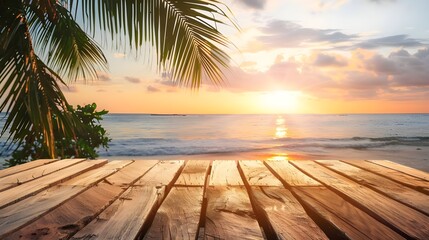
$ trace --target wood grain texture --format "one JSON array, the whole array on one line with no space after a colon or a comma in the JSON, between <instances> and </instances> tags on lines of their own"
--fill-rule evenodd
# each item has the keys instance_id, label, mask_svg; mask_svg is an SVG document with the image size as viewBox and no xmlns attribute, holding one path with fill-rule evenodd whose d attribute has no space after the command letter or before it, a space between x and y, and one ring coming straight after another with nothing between
<instances>
[{"instance_id":1,"label":"wood grain texture","mask_svg":"<svg viewBox=\"0 0 429 240\"><path fill-rule=\"evenodd\" d=\"M156 186L160 187L163 186L167 186L167 191L171 187L174 182L171 180L178 176L184 165L184 160L170 160L168 161L161 161L157 164L147 173L133 185L138 186Z\"/></svg>"},{"instance_id":2,"label":"wood grain texture","mask_svg":"<svg viewBox=\"0 0 429 240\"><path fill-rule=\"evenodd\" d=\"M327 185L332 189L346 197L348 201L350 201L364 210L369 214L378 220L394 228L411 238L424 239L429 238L429 217L413 209L363 186L348 179L312 161L293 161L292 163L305 172L319 181Z\"/></svg>"},{"instance_id":3,"label":"wood grain texture","mask_svg":"<svg viewBox=\"0 0 429 240\"><path fill-rule=\"evenodd\" d=\"M263 239L263 236L257 221L248 196L246 189L242 187L235 186L231 187L219 186L210 186L206 189L207 197L207 209L205 223L205 239Z\"/></svg>"},{"instance_id":4,"label":"wood grain texture","mask_svg":"<svg viewBox=\"0 0 429 240\"><path fill-rule=\"evenodd\" d=\"M364 239L377 239L381 240L388 239L404 239L404 238L366 213L345 200L330 190L324 187L299 187L291 189L309 210L315 214L329 222L330 227L334 228L338 232L336 237L330 237L335 238ZM325 229L329 231L333 230Z\"/></svg>"},{"instance_id":5,"label":"wood grain texture","mask_svg":"<svg viewBox=\"0 0 429 240\"><path fill-rule=\"evenodd\" d=\"M134 182L152 167L158 161L136 161L128 165L76 196L70 199L41 218L33 222L27 226L9 236L9 238L18 239L20 235L25 239L29 238L46 239L57 239L68 238L89 223L97 215L109 205ZM117 163L121 161L113 161L100 168L91 171L94 175L94 179L101 177L98 170L103 168L113 170L117 170L119 166ZM73 179L61 185L70 186Z\"/></svg>"},{"instance_id":6,"label":"wood grain texture","mask_svg":"<svg viewBox=\"0 0 429 240\"><path fill-rule=\"evenodd\" d=\"M288 189L278 187L251 187L251 194L255 208L258 214L263 219L259 219L265 229L265 233L268 239L328 239L324 233L307 214L301 205Z\"/></svg>"},{"instance_id":7,"label":"wood grain texture","mask_svg":"<svg viewBox=\"0 0 429 240\"><path fill-rule=\"evenodd\" d=\"M283 185L267 168L261 161L253 160L248 160L246 161L239 161L239 166L245 177L246 182L251 186L283 186Z\"/></svg>"},{"instance_id":8,"label":"wood grain texture","mask_svg":"<svg viewBox=\"0 0 429 240\"><path fill-rule=\"evenodd\" d=\"M238 170L237 163L235 160L215 160L212 164L212 168L210 176L209 185L212 186L243 186L244 184L241 178Z\"/></svg>"},{"instance_id":9,"label":"wood grain texture","mask_svg":"<svg viewBox=\"0 0 429 240\"><path fill-rule=\"evenodd\" d=\"M96 172L96 175L89 181L84 185L80 185L74 186L69 184L61 185L57 185L47 189L31 197L4 208L0 210L0 238L18 229L40 217L69 199L84 191L84 190L102 180L102 178L114 173L116 169L121 168L132 162L130 161L115 161L105 165L99 169L105 169L104 177L98 173L99 168L88 172Z\"/></svg>"},{"instance_id":10,"label":"wood grain texture","mask_svg":"<svg viewBox=\"0 0 429 240\"><path fill-rule=\"evenodd\" d=\"M265 165L274 173L275 173L286 186L290 186L294 187L301 186L322 186L322 184L305 174L287 161L264 161Z\"/></svg>"},{"instance_id":11,"label":"wood grain texture","mask_svg":"<svg viewBox=\"0 0 429 240\"><path fill-rule=\"evenodd\" d=\"M199 224L203 198L203 187L173 187L156 213L155 217L149 229L144 235L144 239L195 239L198 235Z\"/></svg>"},{"instance_id":12,"label":"wood grain texture","mask_svg":"<svg viewBox=\"0 0 429 240\"><path fill-rule=\"evenodd\" d=\"M367 161L376 164L395 170L405 173L409 175L423 179L427 181L429 181L429 173L419 170L406 166L393 162L386 160L369 160Z\"/></svg>"},{"instance_id":13,"label":"wood grain texture","mask_svg":"<svg viewBox=\"0 0 429 240\"><path fill-rule=\"evenodd\" d=\"M366 170L383 176L392 180L410 187L424 193L429 194L429 182L420 178L409 175L383 166L366 161L359 161L346 160L342 161L349 164Z\"/></svg>"},{"instance_id":14,"label":"wood grain texture","mask_svg":"<svg viewBox=\"0 0 429 240\"><path fill-rule=\"evenodd\" d=\"M357 182L370 188L380 193L390 197L428 215L429 215L429 196L425 194L412 189L393 181L376 174L367 171L339 161L331 160L322 160L317 162L330 169Z\"/></svg>"},{"instance_id":15,"label":"wood grain texture","mask_svg":"<svg viewBox=\"0 0 429 240\"><path fill-rule=\"evenodd\" d=\"M57 161L58 160L52 159L41 159L39 160L35 160L24 164L18 165L4 169L0 170L0 178L21 172L25 171L41 166Z\"/></svg>"},{"instance_id":16,"label":"wood grain texture","mask_svg":"<svg viewBox=\"0 0 429 240\"><path fill-rule=\"evenodd\" d=\"M191 160L187 162L187 163L179 177L175 183L176 186L204 186L210 165L211 160Z\"/></svg>"},{"instance_id":17,"label":"wood grain texture","mask_svg":"<svg viewBox=\"0 0 429 240\"><path fill-rule=\"evenodd\" d=\"M7 190L3 191L0 195L0 208L3 208L7 206L17 202L25 198L35 194L59 183L70 179L92 169L100 167L108 162L106 160L89 160L77 164L65 169L63 169L51 174L46 178L40 178L23 184Z\"/></svg>"},{"instance_id":18,"label":"wood grain texture","mask_svg":"<svg viewBox=\"0 0 429 240\"><path fill-rule=\"evenodd\" d=\"M21 229L8 236L6 239L47 239L68 239L71 235L75 233L86 225L98 214L100 210L105 208L111 204L112 199L114 199L124 190L120 187L109 184L105 182L101 182L73 198L67 201L47 214ZM70 189L76 189L69 186L66 186Z\"/></svg>"},{"instance_id":19,"label":"wood grain texture","mask_svg":"<svg viewBox=\"0 0 429 240\"><path fill-rule=\"evenodd\" d=\"M86 226L75 234L71 239L135 239L153 207L158 205L164 195L165 187L141 186L135 186L128 189L115 201Z\"/></svg>"},{"instance_id":20,"label":"wood grain texture","mask_svg":"<svg viewBox=\"0 0 429 240\"><path fill-rule=\"evenodd\" d=\"M214 161L211 169L209 161L187 161L185 167L185 161L113 161L106 164L105 160L86 161L58 170L47 166L61 161L45 160L36 163L30 162L30 167L20 167L4 174L0 170L0 183L15 175L26 182L0 192L0 239L97 239L160 239L164 238L189 239L294 239L322 239L328 237L334 239L401 239L406 238L429 239L428 197L423 183L428 182L421 172L387 161L356 161L350 164L345 161L231 161ZM29 179L25 172L36 172L35 179ZM405 185L418 183L416 190ZM209 187L204 191L205 177ZM210 169L211 176L207 180L207 173Z\"/></svg>"},{"instance_id":21,"label":"wood grain texture","mask_svg":"<svg viewBox=\"0 0 429 240\"><path fill-rule=\"evenodd\" d=\"M84 161L84 159L64 159L66 160L57 161L50 164L43 165L35 168L30 169L26 171L7 176L0 179L0 191L2 191L19 185L36 179L42 177L48 177L52 173L57 171L71 166L80 162Z\"/></svg>"},{"instance_id":22,"label":"wood grain texture","mask_svg":"<svg viewBox=\"0 0 429 240\"><path fill-rule=\"evenodd\" d=\"M129 188L114 202L84 228L75 234L72 239L132 239L139 235L142 227L147 221L150 213L157 209L164 196L167 187L172 185L174 179L183 165L183 161L172 161L170 162L164 161L158 163L153 167L142 177L134 184ZM121 183L113 179L108 179L108 182L114 182Z\"/></svg>"}]
</instances>

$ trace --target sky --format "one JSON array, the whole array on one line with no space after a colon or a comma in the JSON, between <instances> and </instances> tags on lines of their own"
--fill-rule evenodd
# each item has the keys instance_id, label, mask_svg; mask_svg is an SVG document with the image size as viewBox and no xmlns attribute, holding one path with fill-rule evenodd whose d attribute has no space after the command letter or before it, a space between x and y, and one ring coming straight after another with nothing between
<instances>
[{"instance_id":1,"label":"sky","mask_svg":"<svg viewBox=\"0 0 429 240\"><path fill-rule=\"evenodd\" d=\"M429 1L424 0L229 0L224 2L233 13L240 30L225 26L219 28L236 46L227 51L231 58L230 68L226 73L227 79L221 87L205 81L198 91L177 86L157 72L144 57L137 58L132 54L125 54L108 48L104 49L109 62L109 71L99 73L99 80L90 82L77 81L64 90L67 98L72 105L96 102L99 107L114 113L170 113L193 114L279 114L288 113L295 114L396 113L429 113L429 27L427 12Z\"/></svg>"}]
</instances>

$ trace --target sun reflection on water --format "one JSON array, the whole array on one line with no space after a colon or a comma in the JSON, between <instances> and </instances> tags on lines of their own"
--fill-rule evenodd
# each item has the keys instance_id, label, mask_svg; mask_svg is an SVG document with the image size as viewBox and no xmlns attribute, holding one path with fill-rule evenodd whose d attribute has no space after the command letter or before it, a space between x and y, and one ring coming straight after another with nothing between
<instances>
[{"instance_id":1,"label":"sun reflection on water","mask_svg":"<svg viewBox=\"0 0 429 240\"><path fill-rule=\"evenodd\" d=\"M276 120L275 138L275 139L286 138L288 137L287 130L289 129L287 129L285 124L285 120L282 116L278 116Z\"/></svg>"},{"instance_id":2,"label":"sun reflection on water","mask_svg":"<svg viewBox=\"0 0 429 240\"><path fill-rule=\"evenodd\" d=\"M274 139L280 139L287 138L288 136L288 129L286 126L286 122L283 116L277 116L275 124L276 124L275 128ZM289 158L287 153L275 153L267 158L266 160L275 161L287 161Z\"/></svg>"}]
</instances>

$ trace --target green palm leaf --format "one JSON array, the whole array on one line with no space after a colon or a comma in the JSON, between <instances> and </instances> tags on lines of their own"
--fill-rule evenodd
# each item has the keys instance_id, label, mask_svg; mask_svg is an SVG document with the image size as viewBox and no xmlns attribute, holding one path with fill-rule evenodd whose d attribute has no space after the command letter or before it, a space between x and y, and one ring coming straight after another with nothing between
<instances>
[{"instance_id":1,"label":"green palm leaf","mask_svg":"<svg viewBox=\"0 0 429 240\"><path fill-rule=\"evenodd\" d=\"M44 144L51 157L55 157L54 141L55 142L53 131L55 124L64 136L73 136L75 131L79 130L80 126L76 117L68 113L68 104L60 88L60 84L65 84L56 72L49 68L35 53L27 19L27 15L34 16L36 15L26 13L32 9L17 1L8 1L6 6L3 4L0 14L0 47L0 97L3 101L0 105L0 110L8 113L4 128L1 134L4 135L8 130L10 143L15 143L19 146L23 141L30 138L37 133L41 133L45 136L45 140ZM52 120L52 116L55 116L55 121Z\"/></svg>"},{"instance_id":2,"label":"green palm leaf","mask_svg":"<svg viewBox=\"0 0 429 240\"><path fill-rule=\"evenodd\" d=\"M101 49L80 27L73 18L68 10L59 4L56 4L56 21L52 22L38 16L35 11L30 11L28 15L28 20L35 50L45 59L47 64L60 75L71 80L75 80L79 78L88 79L96 79L97 75L97 70L107 70L107 61Z\"/></svg>"},{"instance_id":3,"label":"green palm leaf","mask_svg":"<svg viewBox=\"0 0 429 240\"><path fill-rule=\"evenodd\" d=\"M180 84L195 87L200 87L204 76L219 85L225 78L221 69L228 66L229 58L224 49L230 45L228 39L213 26L217 24L234 23L226 11L222 10L219 6L223 6L219 1L211 0L194 0L190 1L174 0L148 0L144 1L134 0L130 1L114 0L102 0L98 1L86 0L77 1L69 0L71 12L80 10L84 22L93 34L97 33L97 27L101 27L101 32L105 32L116 43L116 47L120 48L120 42L126 37L130 46L138 50L148 43L153 46L157 59L159 71L164 69L171 73L172 78Z\"/></svg>"}]
</instances>

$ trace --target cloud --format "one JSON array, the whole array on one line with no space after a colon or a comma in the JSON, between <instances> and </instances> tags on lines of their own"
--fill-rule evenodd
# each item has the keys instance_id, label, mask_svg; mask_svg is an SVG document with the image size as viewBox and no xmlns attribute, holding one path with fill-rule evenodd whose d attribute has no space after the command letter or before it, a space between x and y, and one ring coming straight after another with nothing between
<instances>
[{"instance_id":1,"label":"cloud","mask_svg":"<svg viewBox=\"0 0 429 240\"><path fill-rule=\"evenodd\" d=\"M347 62L341 58L340 57L326 54L320 53L319 55L318 53L313 63L314 65L322 67L333 66L339 67L348 65L347 64Z\"/></svg>"},{"instance_id":2,"label":"cloud","mask_svg":"<svg viewBox=\"0 0 429 240\"><path fill-rule=\"evenodd\" d=\"M293 58L285 59L278 59L268 70L261 72L249 72L237 67L233 67L228 77L229 81L225 89L234 92L260 92L280 90L295 91L300 91L307 95L319 98L331 98L351 100L362 99L387 99L392 100L411 99L421 99L425 96L429 96L429 48L423 48L412 54L405 50L398 50L384 56L373 51L360 49L352 51L350 56L332 52L314 52L297 60ZM415 91L415 98L411 97Z\"/></svg>"},{"instance_id":3,"label":"cloud","mask_svg":"<svg viewBox=\"0 0 429 240\"><path fill-rule=\"evenodd\" d=\"M265 7L266 1L267 0L238 0L238 2L245 6L246 6L253 9L261 10Z\"/></svg>"},{"instance_id":4,"label":"cloud","mask_svg":"<svg viewBox=\"0 0 429 240\"><path fill-rule=\"evenodd\" d=\"M408 35L402 34L400 35L396 35L379 38L376 38L363 41L354 45L354 48L358 48L373 49L383 47L418 47L425 46L425 44L418 40L413 38L408 37Z\"/></svg>"},{"instance_id":5,"label":"cloud","mask_svg":"<svg viewBox=\"0 0 429 240\"><path fill-rule=\"evenodd\" d=\"M306 28L290 21L278 20L272 20L264 26L259 28L261 35L256 38L258 42L253 42L249 50L258 51L279 48L287 48L304 47L308 44L313 43L321 43L325 42L333 44L347 42L358 37L355 35L350 35L343 33L336 29L326 29ZM255 48L256 45L257 49L250 49Z\"/></svg>"},{"instance_id":6,"label":"cloud","mask_svg":"<svg viewBox=\"0 0 429 240\"><path fill-rule=\"evenodd\" d=\"M98 79L102 81L111 81L111 78L109 74L104 72L98 72L97 75L98 75Z\"/></svg>"},{"instance_id":7,"label":"cloud","mask_svg":"<svg viewBox=\"0 0 429 240\"><path fill-rule=\"evenodd\" d=\"M135 77L125 76L125 78L124 76L125 80L129 81L131 83L136 83L134 84L140 83L140 79Z\"/></svg>"},{"instance_id":8,"label":"cloud","mask_svg":"<svg viewBox=\"0 0 429 240\"><path fill-rule=\"evenodd\" d=\"M374 49L386 47L393 48L410 48L425 47L429 46L428 39L416 39L405 34L401 34L374 38L365 38L361 35L355 34L347 34L338 29L329 29L309 28L293 22L284 20L275 19L267 22L264 25L257 28L258 32L247 45L243 50L250 53L255 52L279 49L284 48L302 48L346 50L352 50L360 48L367 49Z\"/></svg>"},{"instance_id":9,"label":"cloud","mask_svg":"<svg viewBox=\"0 0 429 240\"><path fill-rule=\"evenodd\" d=\"M151 81L151 84L147 86L146 91L149 92L169 92L167 93L177 92L178 88L178 86L176 82L169 80L161 79L158 79Z\"/></svg>"},{"instance_id":10,"label":"cloud","mask_svg":"<svg viewBox=\"0 0 429 240\"><path fill-rule=\"evenodd\" d=\"M63 92L70 93L77 93L79 90L77 86L75 85L68 85L66 86L62 85L61 88Z\"/></svg>"},{"instance_id":11,"label":"cloud","mask_svg":"<svg viewBox=\"0 0 429 240\"><path fill-rule=\"evenodd\" d=\"M175 87L178 85L176 82L169 80L157 80L156 83L166 86Z\"/></svg>"},{"instance_id":12,"label":"cloud","mask_svg":"<svg viewBox=\"0 0 429 240\"><path fill-rule=\"evenodd\" d=\"M419 59L426 60L429 58L429 48L424 48L426 49L419 49L416 54L414 54L415 57Z\"/></svg>"},{"instance_id":13,"label":"cloud","mask_svg":"<svg viewBox=\"0 0 429 240\"><path fill-rule=\"evenodd\" d=\"M364 63L367 69L377 73L392 74L398 73L398 69L396 65L396 62L388 58L386 58L380 55L376 55Z\"/></svg>"},{"instance_id":14,"label":"cloud","mask_svg":"<svg viewBox=\"0 0 429 240\"><path fill-rule=\"evenodd\" d=\"M158 88L154 87L150 85L148 86L147 86L146 90L149 92L159 92L162 91Z\"/></svg>"},{"instance_id":15,"label":"cloud","mask_svg":"<svg viewBox=\"0 0 429 240\"><path fill-rule=\"evenodd\" d=\"M393 86L409 87L429 87L429 48L418 50L414 55L409 54L408 57L406 53L402 52L400 54L396 53L392 53L386 58L395 64L397 71L392 76L391 82Z\"/></svg>"}]
</instances>

